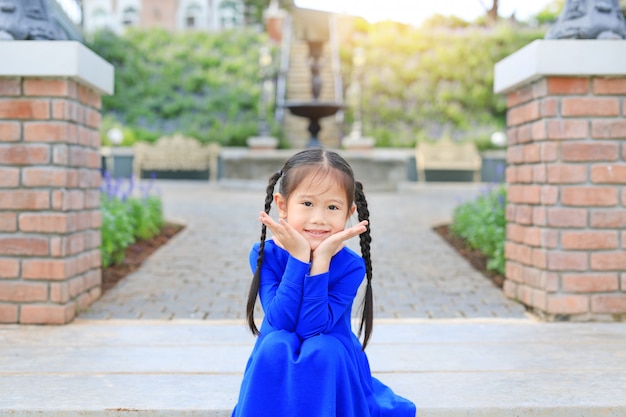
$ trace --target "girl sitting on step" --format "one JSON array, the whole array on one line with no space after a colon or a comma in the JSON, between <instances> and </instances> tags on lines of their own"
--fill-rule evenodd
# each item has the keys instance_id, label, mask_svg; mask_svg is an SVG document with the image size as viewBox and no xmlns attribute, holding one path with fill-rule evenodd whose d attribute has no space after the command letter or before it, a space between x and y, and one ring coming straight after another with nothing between
<instances>
[{"instance_id":1,"label":"girl sitting on step","mask_svg":"<svg viewBox=\"0 0 626 417\"><path fill-rule=\"evenodd\" d=\"M271 176L267 189L264 212L260 213L261 237L250 252L250 264L254 273L247 304L247 318L249 327L258 338L246 367L237 405L232 413L234 417L415 417L416 409L412 402L393 393L391 389L372 377L365 350L372 331L373 313L372 302L369 211L361 183L355 181L351 167L339 154L320 148L310 148L297 153L287 161L281 170ZM351 311L354 298L364 277L367 279L359 335L364 331L362 344L351 329ZM253 313L258 294L265 315L260 330L256 326ZM361 256L344 245L346 240L360 235ZM355 209L358 214L358 224L345 227ZM279 220L275 221L269 214L273 202L278 210ZM274 236L265 240L268 227ZM276 194L273 189L280 180L279 189Z\"/></svg>"}]
</instances>

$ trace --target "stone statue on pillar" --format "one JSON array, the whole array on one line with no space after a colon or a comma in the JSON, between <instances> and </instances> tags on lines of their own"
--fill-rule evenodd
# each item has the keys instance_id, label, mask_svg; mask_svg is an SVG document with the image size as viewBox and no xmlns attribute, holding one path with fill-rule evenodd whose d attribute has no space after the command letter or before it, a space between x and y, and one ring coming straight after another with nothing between
<instances>
[{"instance_id":1,"label":"stone statue on pillar","mask_svg":"<svg viewBox=\"0 0 626 417\"><path fill-rule=\"evenodd\" d=\"M49 10L46 0L0 0L0 40L59 40L66 39L65 33L57 28Z\"/></svg>"},{"instance_id":2,"label":"stone statue on pillar","mask_svg":"<svg viewBox=\"0 0 626 417\"><path fill-rule=\"evenodd\" d=\"M622 39L626 38L626 22L623 14L620 8L618 0L566 0L563 10L557 21L545 36L546 39Z\"/></svg>"}]
</instances>

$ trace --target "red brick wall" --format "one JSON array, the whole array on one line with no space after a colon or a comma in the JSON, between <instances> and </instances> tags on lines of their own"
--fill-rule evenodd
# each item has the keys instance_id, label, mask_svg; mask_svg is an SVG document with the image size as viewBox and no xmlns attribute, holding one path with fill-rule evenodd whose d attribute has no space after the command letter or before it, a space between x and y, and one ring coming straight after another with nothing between
<instances>
[{"instance_id":1,"label":"red brick wall","mask_svg":"<svg viewBox=\"0 0 626 417\"><path fill-rule=\"evenodd\" d=\"M100 123L100 95L72 80L59 78L41 79L19 78L0 78L0 323L49 324L62 324L71 321L78 311L87 307L100 296L101 279L100 260L100 231L101 219L99 194L100 176L100 140L98 131Z\"/></svg>"},{"instance_id":2,"label":"red brick wall","mask_svg":"<svg viewBox=\"0 0 626 417\"><path fill-rule=\"evenodd\" d=\"M620 319L626 316L626 192L626 78L573 77L547 77L508 94L507 134L509 147L507 153L507 176L508 189L505 293L512 298L517 299L547 319Z\"/></svg>"}]
</instances>

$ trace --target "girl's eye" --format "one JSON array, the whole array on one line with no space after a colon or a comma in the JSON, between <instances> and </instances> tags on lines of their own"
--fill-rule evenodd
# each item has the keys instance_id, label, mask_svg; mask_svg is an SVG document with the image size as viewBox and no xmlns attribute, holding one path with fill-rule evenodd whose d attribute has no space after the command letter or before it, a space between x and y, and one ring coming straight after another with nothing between
<instances>
[{"instance_id":1,"label":"girl's eye","mask_svg":"<svg viewBox=\"0 0 626 417\"><path fill-rule=\"evenodd\" d=\"M335 205L331 205L327 208L329 208L329 210L339 210L339 207Z\"/></svg>"},{"instance_id":2,"label":"girl's eye","mask_svg":"<svg viewBox=\"0 0 626 417\"><path fill-rule=\"evenodd\" d=\"M306 201L302 203L303 205L307 207L311 207L312 205L312 203L308 201Z\"/></svg>"}]
</instances>

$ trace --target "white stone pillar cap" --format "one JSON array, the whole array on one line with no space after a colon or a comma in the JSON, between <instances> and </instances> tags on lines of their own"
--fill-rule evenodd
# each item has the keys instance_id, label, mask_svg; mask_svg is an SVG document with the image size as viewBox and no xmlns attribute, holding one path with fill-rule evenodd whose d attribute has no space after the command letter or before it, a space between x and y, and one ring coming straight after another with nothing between
<instances>
[{"instance_id":1,"label":"white stone pillar cap","mask_svg":"<svg viewBox=\"0 0 626 417\"><path fill-rule=\"evenodd\" d=\"M0 41L0 77L69 77L92 88L101 94L111 95L114 91L114 67L81 43L76 41Z\"/></svg>"},{"instance_id":2,"label":"white stone pillar cap","mask_svg":"<svg viewBox=\"0 0 626 417\"><path fill-rule=\"evenodd\" d=\"M626 41L620 40L536 40L496 64L494 74L494 93L505 94L514 90L537 79L548 76L608 76L626 76Z\"/></svg>"}]
</instances>

